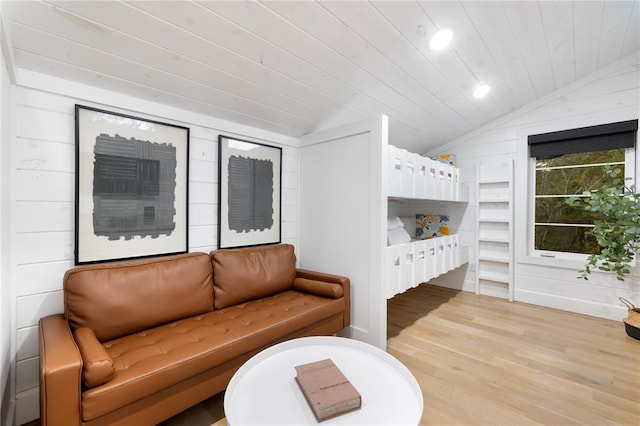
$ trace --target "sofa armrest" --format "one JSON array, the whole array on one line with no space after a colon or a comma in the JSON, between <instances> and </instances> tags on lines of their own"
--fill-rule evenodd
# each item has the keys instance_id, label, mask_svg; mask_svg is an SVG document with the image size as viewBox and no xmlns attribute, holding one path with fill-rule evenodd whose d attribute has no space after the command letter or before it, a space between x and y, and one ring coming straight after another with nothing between
<instances>
[{"instance_id":1,"label":"sofa armrest","mask_svg":"<svg viewBox=\"0 0 640 426\"><path fill-rule=\"evenodd\" d=\"M295 290L328 298L338 299L343 297L343 290L341 285L324 281L313 280L304 278L295 278L291 287Z\"/></svg>"},{"instance_id":2,"label":"sofa armrest","mask_svg":"<svg viewBox=\"0 0 640 426\"><path fill-rule=\"evenodd\" d=\"M93 329L82 327L74 331L73 336L81 355L83 361L82 378L86 387L94 387L106 383L113 377L115 369L113 361L96 337Z\"/></svg>"},{"instance_id":3,"label":"sofa armrest","mask_svg":"<svg viewBox=\"0 0 640 426\"><path fill-rule=\"evenodd\" d=\"M42 426L58 426L79 425L81 420L81 381L82 359L67 322L62 314L58 314L39 319L40 375L40 416Z\"/></svg>"},{"instance_id":4,"label":"sofa armrest","mask_svg":"<svg viewBox=\"0 0 640 426\"><path fill-rule=\"evenodd\" d=\"M343 326L346 327L350 324L350 310L351 306L350 297L350 282L349 278L342 276L319 272L302 269L296 269L296 278L302 278L311 280L328 282L329 283L338 284L342 286L342 291L345 305L344 322Z\"/></svg>"}]
</instances>

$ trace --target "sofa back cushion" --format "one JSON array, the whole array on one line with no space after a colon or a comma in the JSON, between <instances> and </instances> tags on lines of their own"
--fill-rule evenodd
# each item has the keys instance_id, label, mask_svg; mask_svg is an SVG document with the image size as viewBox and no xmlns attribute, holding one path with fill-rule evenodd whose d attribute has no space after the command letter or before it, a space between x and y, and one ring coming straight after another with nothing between
<instances>
[{"instance_id":1,"label":"sofa back cushion","mask_svg":"<svg viewBox=\"0 0 640 426\"><path fill-rule=\"evenodd\" d=\"M286 244L265 246L237 249L223 249L212 252L211 257L214 274L215 309L218 309L267 296L291 289L296 273L295 267L296 259L293 246Z\"/></svg>"},{"instance_id":2,"label":"sofa back cushion","mask_svg":"<svg viewBox=\"0 0 640 426\"><path fill-rule=\"evenodd\" d=\"M143 330L162 324L213 310L212 266L209 257L206 253L189 253L184 255L167 256L137 261L118 262L77 267L66 272L63 282L64 292L65 314L73 331L84 326L93 330L98 340L102 342Z\"/></svg>"}]
</instances>

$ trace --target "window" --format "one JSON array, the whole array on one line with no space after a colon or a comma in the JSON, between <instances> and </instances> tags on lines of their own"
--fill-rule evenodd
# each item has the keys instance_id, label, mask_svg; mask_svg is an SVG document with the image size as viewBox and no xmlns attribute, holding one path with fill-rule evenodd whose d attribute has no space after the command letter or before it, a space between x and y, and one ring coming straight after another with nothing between
<instances>
[{"instance_id":1,"label":"window","mask_svg":"<svg viewBox=\"0 0 640 426\"><path fill-rule=\"evenodd\" d=\"M626 176L634 169L633 154L637 131L637 119L632 121L529 136L530 155L532 159L535 182L533 213L533 247L535 251L590 254L598 252L598 245L588 232L597 217L592 213L568 205L565 200L572 196L581 196L584 191L598 189L609 177L604 172L605 166L621 168Z\"/></svg>"},{"instance_id":2,"label":"window","mask_svg":"<svg viewBox=\"0 0 640 426\"><path fill-rule=\"evenodd\" d=\"M554 157L539 157L535 159L535 195L534 250L592 254L599 247L587 232L593 226L594 214L575 207L570 207L565 200L572 196L581 195L584 191L598 189L609 176L604 173L604 166L625 167L625 148L582 153L567 154Z\"/></svg>"}]
</instances>

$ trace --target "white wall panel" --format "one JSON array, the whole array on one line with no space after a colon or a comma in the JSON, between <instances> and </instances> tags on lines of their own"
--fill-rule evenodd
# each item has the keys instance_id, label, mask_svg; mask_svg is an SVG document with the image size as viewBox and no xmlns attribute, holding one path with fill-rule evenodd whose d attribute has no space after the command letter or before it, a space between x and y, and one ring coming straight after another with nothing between
<instances>
[{"instance_id":1,"label":"white wall panel","mask_svg":"<svg viewBox=\"0 0 640 426\"><path fill-rule=\"evenodd\" d=\"M567 270L565 274L561 271L552 271L556 274L544 274L536 275L521 271L518 286L519 290L529 292L544 294L551 294L555 297L570 299L577 301L596 302L602 310L601 314L585 311L591 315L601 316L607 318L621 318L626 316L627 309L619 303L618 297L623 297L629 300L637 298L640 289L638 285L605 285L611 281L602 274L596 274L587 282L577 279L575 272ZM563 286L557 287L557 280L564 281ZM526 269L528 265L523 265L522 269ZM595 284L599 280L603 285Z\"/></svg>"},{"instance_id":2,"label":"white wall panel","mask_svg":"<svg viewBox=\"0 0 640 426\"><path fill-rule=\"evenodd\" d=\"M456 154L464 177L470 177L475 164L497 158L513 158L515 162L516 178L515 183L515 219L514 234L516 254L515 277L515 300L547 306L621 321L627 311L616 301L619 296L640 301L639 268L635 268L633 276L622 283L603 273L595 272L588 281L576 279L577 271L584 266L584 262L571 262L554 259L534 258L527 253L527 176L528 164L526 134L537 133L535 129L559 130L623 120L636 119L640 116L640 81L637 57L627 57L617 63L570 86L554 93L519 110L443 146L434 154L445 152ZM472 210L476 198L472 191L468 212ZM636 163L636 180L640 180L640 162ZM469 270L466 279L475 279L475 271ZM470 231L473 240L476 232ZM462 242L469 236L461 236Z\"/></svg>"},{"instance_id":3,"label":"white wall panel","mask_svg":"<svg viewBox=\"0 0 640 426\"><path fill-rule=\"evenodd\" d=\"M11 206L13 191L11 186L13 174L12 158L15 151L10 141L13 129L12 109L13 94L8 69L12 69L13 63L7 64L5 58L11 63L11 55L6 50L6 38L4 22L0 19L0 40L2 44L0 55L0 141L0 206L0 408L0 424L9 425L13 423L15 386L14 387L15 364L12 363L14 347L15 284L12 274L13 246L12 214ZM0 4L1 11L4 4Z\"/></svg>"},{"instance_id":4,"label":"white wall panel","mask_svg":"<svg viewBox=\"0 0 640 426\"><path fill-rule=\"evenodd\" d=\"M350 337L370 343L382 348L386 348L386 296L384 292L384 277L385 271L384 256L386 245L385 233L387 217L386 182L387 174L387 117L382 116L367 121L310 134L301 139L300 166L304 171L300 176L300 254L302 268L321 270L349 277L351 281L351 325L341 333Z\"/></svg>"},{"instance_id":5,"label":"white wall panel","mask_svg":"<svg viewBox=\"0 0 640 426\"><path fill-rule=\"evenodd\" d=\"M38 327L35 326L18 329L16 336L16 360L23 360L25 359L39 356L38 332Z\"/></svg>"},{"instance_id":6,"label":"white wall panel","mask_svg":"<svg viewBox=\"0 0 640 426\"><path fill-rule=\"evenodd\" d=\"M201 182L191 181L189 184L189 202L199 204L215 204L217 207L217 193L218 189L217 187L217 183L209 182Z\"/></svg>"},{"instance_id":7,"label":"white wall panel","mask_svg":"<svg viewBox=\"0 0 640 426\"><path fill-rule=\"evenodd\" d=\"M74 238L72 232L50 232L46 233L22 233L17 235L16 242L16 262L18 265L42 262L48 262L68 260L74 258Z\"/></svg>"},{"instance_id":8,"label":"white wall panel","mask_svg":"<svg viewBox=\"0 0 640 426\"><path fill-rule=\"evenodd\" d=\"M45 201L41 202L37 201L23 201L17 205L17 215L20 219L17 230L20 232L42 232L65 231L73 231L74 205L72 201Z\"/></svg>"},{"instance_id":9,"label":"white wall panel","mask_svg":"<svg viewBox=\"0 0 640 426\"><path fill-rule=\"evenodd\" d=\"M282 190L282 199L281 197L283 208L286 206L292 206L297 205L297 197L298 195L297 188L287 188L283 187Z\"/></svg>"},{"instance_id":10,"label":"white wall panel","mask_svg":"<svg viewBox=\"0 0 640 426\"><path fill-rule=\"evenodd\" d=\"M39 393L38 388L32 388L16 394L15 424L21 425L31 421L39 416Z\"/></svg>"},{"instance_id":11,"label":"white wall panel","mask_svg":"<svg viewBox=\"0 0 640 426\"><path fill-rule=\"evenodd\" d=\"M287 171L286 173L283 169L282 177L282 189L297 189L297 171ZM285 161L287 157L283 155L283 168L287 165L285 165Z\"/></svg>"},{"instance_id":12,"label":"white wall panel","mask_svg":"<svg viewBox=\"0 0 640 426\"><path fill-rule=\"evenodd\" d=\"M37 387L39 382L39 361L38 357L34 357L22 360L17 362L16 373L16 392L22 392Z\"/></svg>"},{"instance_id":13,"label":"white wall panel","mask_svg":"<svg viewBox=\"0 0 640 426\"><path fill-rule=\"evenodd\" d=\"M282 242L295 245L297 240L298 230L298 222L283 222L281 231L282 237Z\"/></svg>"},{"instance_id":14,"label":"white wall panel","mask_svg":"<svg viewBox=\"0 0 640 426\"><path fill-rule=\"evenodd\" d=\"M298 170L298 160L297 149L292 148L288 147L284 147L283 150L282 160L283 168L283 173L293 173L297 174ZM295 185L297 188L297 179L293 179L287 182L288 185Z\"/></svg>"},{"instance_id":15,"label":"white wall panel","mask_svg":"<svg viewBox=\"0 0 640 426\"><path fill-rule=\"evenodd\" d=\"M469 279L468 274L469 267L475 262L471 257L468 262L460 267L448 272L448 273L429 280L429 285L433 285L471 292L475 292L475 283L473 279Z\"/></svg>"},{"instance_id":16,"label":"white wall panel","mask_svg":"<svg viewBox=\"0 0 640 426\"><path fill-rule=\"evenodd\" d=\"M579 100L592 98L596 96L606 96L615 93L634 89L637 85L637 74L634 69L630 69L625 72L624 70L618 70L610 75L606 75L590 84L590 91L573 91L566 94L564 98L567 100Z\"/></svg>"},{"instance_id":17,"label":"white wall panel","mask_svg":"<svg viewBox=\"0 0 640 426\"><path fill-rule=\"evenodd\" d=\"M218 135L223 134L283 147L283 178L282 241L296 245L298 241L297 213L298 188L297 148L288 144L295 141L284 136L171 108L69 82L65 82L72 92L84 93L83 98L54 95L41 90L15 87L16 99L13 108L17 124L12 146L17 151L11 167L16 177L14 190L17 198L11 208L17 220L13 229L15 260L11 267L16 273L16 322L14 332L17 343L13 366L16 370L16 419L20 424L38 417L38 340L37 323L42 316L63 312L62 279L65 271L73 266L75 215L75 159L74 104L94 106L103 109L182 125L190 128L189 182L189 251L207 251L217 248L217 216L218 202L217 163ZM102 99L122 101L117 104L99 103ZM214 125L224 124L219 128L207 127L208 122Z\"/></svg>"},{"instance_id":18,"label":"white wall panel","mask_svg":"<svg viewBox=\"0 0 640 426\"><path fill-rule=\"evenodd\" d=\"M195 227L205 225L217 225L217 204L196 204L190 201L189 210L189 227Z\"/></svg>"},{"instance_id":19,"label":"white wall panel","mask_svg":"<svg viewBox=\"0 0 640 426\"><path fill-rule=\"evenodd\" d=\"M35 326L41 317L63 312L63 293L61 289L56 291L19 297L17 298L16 311L16 329L27 327Z\"/></svg>"},{"instance_id":20,"label":"white wall panel","mask_svg":"<svg viewBox=\"0 0 640 426\"><path fill-rule=\"evenodd\" d=\"M73 173L24 170L17 170L17 181L19 182L20 188L16 195L18 201L72 201L74 198L74 177Z\"/></svg>"},{"instance_id":21,"label":"white wall panel","mask_svg":"<svg viewBox=\"0 0 640 426\"><path fill-rule=\"evenodd\" d=\"M541 107L530 113L531 124L535 123L542 124L549 119L556 120L566 117L580 117L580 115L589 115L593 113L595 109L612 112L616 110L633 108L638 102L638 92L636 86L636 90L631 90L619 91L602 95L595 96L583 99L563 101L563 102L554 103ZM630 116L627 112L626 116Z\"/></svg>"},{"instance_id":22,"label":"white wall panel","mask_svg":"<svg viewBox=\"0 0 640 426\"><path fill-rule=\"evenodd\" d=\"M75 169L74 158L74 144L65 142L54 142L28 138L21 138L17 140L17 168L29 170L43 170L52 171L71 172Z\"/></svg>"},{"instance_id":23,"label":"white wall panel","mask_svg":"<svg viewBox=\"0 0 640 426\"><path fill-rule=\"evenodd\" d=\"M46 109L46 105L40 105L36 103L31 106L21 105L20 102L24 100L19 97L17 101L16 114L17 125L16 134L17 139L29 139L70 143L74 142L73 109L66 111L54 111Z\"/></svg>"},{"instance_id":24,"label":"white wall panel","mask_svg":"<svg viewBox=\"0 0 640 426\"><path fill-rule=\"evenodd\" d=\"M283 222L288 223L297 222L298 218L298 211L290 208L288 208L283 210L281 214L281 219Z\"/></svg>"},{"instance_id":25,"label":"white wall panel","mask_svg":"<svg viewBox=\"0 0 640 426\"><path fill-rule=\"evenodd\" d=\"M45 201L41 202L33 201L25 201L18 204L17 209L17 216L21 219L17 226L17 232L50 232L73 231L73 220L74 210L73 203L69 201L59 202L53 202Z\"/></svg>"},{"instance_id":26,"label":"white wall panel","mask_svg":"<svg viewBox=\"0 0 640 426\"><path fill-rule=\"evenodd\" d=\"M65 272L73 266L73 260L69 258L64 260L49 262L27 263L16 266L16 280L22 284L17 289L17 296L22 296L59 290L61 288L62 278Z\"/></svg>"},{"instance_id":27,"label":"white wall panel","mask_svg":"<svg viewBox=\"0 0 640 426\"><path fill-rule=\"evenodd\" d=\"M217 225L193 226L189 225L189 243L190 251L196 250L199 251L207 251L202 248L207 247L215 247L217 244Z\"/></svg>"},{"instance_id":28,"label":"white wall panel","mask_svg":"<svg viewBox=\"0 0 640 426\"><path fill-rule=\"evenodd\" d=\"M198 181L198 182L217 183L217 163L206 161L197 160L191 157L189 165L189 174L191 182Z\"/></svg>"},{"instance_id":29,"label":"white wall panel","mask_svg":"<svg viewBox=\"0 0 640 426\"><path fill-rule=\"evenodd\" d=\"M210 143L213 141L217 141L217 134L213 134L210 132L205 132L197 128L190 128L190 158L203 161L207 161L216 164L215 168L217 169L217 143Z\"/></svg>"}]
</instances>

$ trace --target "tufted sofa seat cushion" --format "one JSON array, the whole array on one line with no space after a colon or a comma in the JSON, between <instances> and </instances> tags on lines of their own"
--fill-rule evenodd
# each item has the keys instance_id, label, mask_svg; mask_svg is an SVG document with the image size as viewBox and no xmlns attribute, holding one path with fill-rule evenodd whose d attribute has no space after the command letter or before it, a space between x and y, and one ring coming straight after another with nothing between
<instances>
[{"instance_id":1,"label":"tufted sofa seat cushion","mask_svg":"<svg viewBox=\"0 0 640 426\"><path fill-rule=\"evenodd\" d=\"M107 352L113 360L115 371L113 379L101 386L85 390L82 395L82 415L84 421L88 421L148 395L148 389L163 389L229 360L271 343L314 323L335 317L342 321L342 314L345 309L344 299L330 299L291 290L276 295L183 319L158 327L103 343Z\"/></svg>"}]
</instances>

